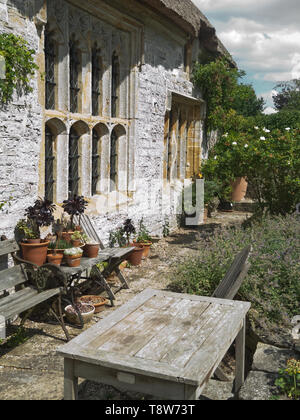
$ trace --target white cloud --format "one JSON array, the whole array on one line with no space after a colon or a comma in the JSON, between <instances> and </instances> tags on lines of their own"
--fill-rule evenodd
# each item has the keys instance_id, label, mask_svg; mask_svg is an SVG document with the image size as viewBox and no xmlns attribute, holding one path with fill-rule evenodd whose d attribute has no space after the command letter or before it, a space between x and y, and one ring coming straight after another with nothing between
<instances>
[{"instance_id":1,"label":"white cloud","mask_svg":"<svg viewBox=\"0 0 300 420\"><path fill-rule=\"evenodd\" d=\"M274 83L300 77L300 55L299 51L300 41L300 29L299 25L300 5L300 0L260 0L192 0L200 9L217 29L217 35L231 54L240 68L254 75L253 81Z\"/></svg>"}]
</instances>

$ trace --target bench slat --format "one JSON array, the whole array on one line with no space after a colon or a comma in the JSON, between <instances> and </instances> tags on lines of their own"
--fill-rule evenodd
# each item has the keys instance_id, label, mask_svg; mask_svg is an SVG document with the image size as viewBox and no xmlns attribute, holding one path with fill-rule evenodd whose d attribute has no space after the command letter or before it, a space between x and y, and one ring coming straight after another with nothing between
<instances>
[{"instance_id":1,"label":"bench slat","mask_svg":"<svg viewBox=\"0 0 300 420\"><path fill-rule=\"evenodd\" d=\"M30 296L21 301L17 302L15 306L10 306L6 311L4 307L0 307L0 313L7 319L8 319L14 316L30 309L54 296L58 295L60 292L60 288L56 288L56 289L47 290L47 291L40 293L37 294L33 296Z\"/></svg>"},{"instance_id":2,"label":"bench slat","mask_svg":"<svg viewBox=\"0 0 300 420\"><path fill-rule=\"evenodd\" d=\"M23 265L19 265L8 269L0 271L0 292L4 290L6 290L21 284L27 281L27 278L22 266Z\"/></svg>"},{"instance_id":3,"label":"bench slat","mask_svg":"<svg viewBox=\"0 0 300 420\"><path fill-rule=\"evenodd\" d=\"M23 299L25 299L31 296L38 294L38 291L30 287L27 287L17 292L10 294L10 295L0 299L0 313L3 306L4 306L6 310L10 305L16 305L17 302Z\"/></svg>"},{"instance_id":4,"label":"bench slat","mask_svg":"<svg viewBox=\"0 0 300 420\"><path fill-rule=\"evenodd\" d=\"M19 246L15 240L7 240L3 241L0 241L0 256L6 255L11 253L19 251Z\"/></svg>"}]
</instances>

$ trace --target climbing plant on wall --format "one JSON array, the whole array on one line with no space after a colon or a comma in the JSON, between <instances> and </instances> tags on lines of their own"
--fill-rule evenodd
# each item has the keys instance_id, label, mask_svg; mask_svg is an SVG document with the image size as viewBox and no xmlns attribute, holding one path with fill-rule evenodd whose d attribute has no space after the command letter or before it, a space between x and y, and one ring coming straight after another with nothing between
<instances>
[{"instance_id":1,"label":"climbing plant on wall","mask_svg":"<svg viewBox=\"0 0 300 420\"><path fill-rule=\"evenodd\" d=\"M27 94L33 90L30 84L30 79L38 68L34 61L34 57L35 51L29 47L28 43L20 36L8 33L0 34L0 54L5 58L6 70L6 78L1 80L0 81L0 104L7 104L12 101L14 90L19 94L17 95Z\"/></svg>"}]
</instances>

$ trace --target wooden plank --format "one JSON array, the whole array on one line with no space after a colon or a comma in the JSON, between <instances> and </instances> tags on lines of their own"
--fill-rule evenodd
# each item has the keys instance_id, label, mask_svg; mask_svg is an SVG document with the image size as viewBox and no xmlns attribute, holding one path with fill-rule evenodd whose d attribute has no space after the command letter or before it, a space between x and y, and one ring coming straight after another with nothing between
<instances>
[{"instance_id":1,"label":"wooden plank","mask_svg":"<svg viewBox=\"0 0 300 420\"><path fill-rule=\"evenodd\" d=\"M232 309L216 304L211 304L202 314L198 321L188 328L186 330L178 339L171 350L162 357L161 361L170 363L177 368L185 366L194 354L195 352L199 350L209 335L215 331L217 324L227 313L232 311Z\"/></svg>"},{"instance_id":2,"label":"wooden plank","mask_svg":"<svg viewBox=\"0 0 300 420\"><path fill-rule=\"evenodd\" d=\"M103 345L108 342L108 346L114 346L114 351L116 352L126 345L128 333L132 340L134 334L137 334L137 329L143 330L146 326L143 327L143 323L145 319L145 316L151 316L154 320L158 313L164 315L169 309L171 305L176 306L176 302L175 299L169 298L162 303L153 297L143 305L125 317L106 333L98 337L89 344L93 347L104 350ZM108 349L112 352L112 347Z\"/></svg>"},{"instance_id":3,"label":"wooden plank","mask_svg":"<svg viewBox=\"0 0 300 420\"><path fill-rule=\"evenodd\" d=\"M7 240L3 241L0 241L0 256L6 255L11 253L19 251L19 246L15 240Z\"/></svg>"},{"instance_id":4,"label":"wooden plank","mask_svg":"<svg viewBox=\"0 0 300 420\"><path fill-rule=\"evenodd\" d=\"M216 297L229 299L233 299L239 288L247 272L245 269L245 265L247 261L249 254L251 250L251 246L248 246L242 250L235 258L233 262L227 272L225 276L216 289L213 294L213 297ZM239 275L243 272L242 276ZM249 266L247 264L246 268Z\"/></svg>"},{"instance_id":5,"label":"wooden plank","mask_svg":"<svg viewBox=\"0 0 300 420\"><path fill-rule=\"evenodd\" d=\"M74 373L75 361L70 359L65 359L64 362L64 400L77 400L78 396L78 378L75 377Z\"/></svg>"},{"instance_id":6,"label":"wooden plank","mask_svg":"<svg viewBox=\"0 0 300 420\"><path fill-rule=\"evenodd\" d=\"M31 296L25 300L25 299L21 301L17 302L17 304L12 307L11 307L6 311L5 309L5 312L1 310L2 313L5 318L8 319L17 314L19 314L30 309L39 304L43 302L60 293L60 289L58 288L56 289L51 289L33 296Z\"/></svg>"},{"instance_id":7,"label":"wooden plank","mask_svg":"<svg viewBox=\"0 0 300 420\"><path fill-rule=\"evenodd\" d=\"M146 289L128 302L120 307L102 320L75 338L70 342L66 344L58 349L58 354L66 356L69 354L73 354L77 351L77 346L81 345L85 347L92 345L93 341L106 332L112 328L125 317L129 315L143 305L147 301L156 295L155 291L151 289Z\"/></svg>"},{"instance_id":8,"label":"wooden plank","mask_svg":"<svg viewBox=\"0 0 300 420\"><path fill-rule=\"evenodd\" d=\"M128 317L124 318L123 323L119 323L120 329L119 333L115 337L111 338L103 345L98 349L101 350L114 352L120 354L134 355L142 349L156 334L165 329L171 324L173 318L176 318L181 312L185 313L188 308L187 304L185 309L184 306L180 306L176 300L173 300L172 303L164 308L161 303L158 310L150 311L144 311L136 320L135 313L131 315L132 321L130 329L124 331L121 327L127 324ZM146 308L144 304L143 309Z\"/></svg>"},{"instance_id":9,"label":"wooden plank","mask_svg":"<svg viewBox=\"0 0 300 420\"><path fill-rule=\"evenodd\" d=\"M114 369L123 372L143 375L145 374L150 377L159 378L172 381L173 382L186 383L198 386L198 382L195 379L183 378L180 370L176 370L171 366L165 363L157 362L153 361L151 364L151 368L149 371L149 362L143 359L121 354L106 352L77 345L74 349L74 354L66 354L63 350L58 352L58 354L97 366L100 366Z\"/></svg>"},{"instance_id":10,"label":"wooden plank","mask_svg":"<svg viewBox=\"0 0 300 420\"><path fill-rule=\"evenodd\" d=\"M0 300L0 313L2 308L8 309L11 306L15 305L21 300L37 294L39 292L38 291L32 288L28 287L14 293L12 293L8 296L1 299Z\"/></svg>"},{"instance_id":11,"label":"wooden plank","mask_svg":"<svg viewBox=\"0 0 300 420\"><path fill-rule=\"evenodd\" d=\"M14 287L27 281L22 265L18 265L8 269L0 271L0 291L6 290Z\"/></svg>"},{"instance_id":12,"label":"wooden plank","mask_svg":"<svg viewBox=\"0 0 300 420\"><path fill-rule=\"evenodd\" d=\"M245 306L237 305L222 318L215 329L205 341L201 347L193 356L189 361L184 368L184 376L190 377L195 376L201 381L206 380L208 374L211 376L219 364L234 340L240 328L241 319L243 319L250 307L250 304L247 305L248 310L245 310Z\"/></svg>"},{"instance_id":13,"label":"wooden plank","mask_svg":"<svg viewBox=\"0 0 300 420\"><path fill-rule=\"evenodd\" d=\"M6 337L6 322L5 317L0 314L0 339L5 339Z\"/></svg>"},{"instance_id":14,"label":"wooden plank","mask_svg":"<svg viewBox=\"0 0 300 420\"><path fill-rule=\"evenodd\" d=\"M242 322L241 328L236 338L236 373L235 382L234 389L235 387L235 392L238 393L238 392L244 383L245 377L245 352L246 330L246 322L245 318Z\"/></svg>"},{"instance_id":15,"label":"wooden plank","mask_svg":"<svg viewBox=\"0 0 300 420\"><path fill-rule=\"evenodd\" d=\"M184 336L187 329L191 328L194 330L202 314L210 305L208 302L193 302L188 302L188 305L182 308L176 316L172 318L171 322L162 330L151 339L135 356L150 360L160 361L166 354L171 354L174 349L174 345L177 349L177 343L180 339L180 337ZM180 302L177 302L178 308L181 308Z\"/></svg>"},{"instance_id":16,"label":"wooden plank","mask_svg":"<svg viewBox=\"0 0 300 420\"><path fill-rule=\"evenodd\" d=\"M126 373L114 369L91 365L90 364L76 361L74 370L76 377L82 377L92 381L116 387L117 388L121 387L124 388L126 387L126 391L138 392L150 395L169 400L171 399L176 400L182 400L184 396L184 384L177 382L166 381L161 379L137 374L130 374L131 383L122 381L122 377L126 377Z\"/></svg>"}]
</instances>

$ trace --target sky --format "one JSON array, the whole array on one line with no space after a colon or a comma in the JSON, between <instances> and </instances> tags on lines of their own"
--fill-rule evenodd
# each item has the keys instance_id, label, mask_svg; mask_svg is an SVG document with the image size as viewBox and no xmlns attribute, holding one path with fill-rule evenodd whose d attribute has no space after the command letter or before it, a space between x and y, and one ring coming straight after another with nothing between
<instances>
[{"instance_id":1,"label":"sky","mask_svg":"<svg viewBox=\"0 0 300 420\"><path fill-rule=\"evenodd\" d=\"M232 56L240 69L245 71L247 75L241 81L248 84L252 84L258 97L263 97L267 104L266 113L274 113L272 95L277 93L274 88L278 82L291 80L300 77L300 0L192 0L216 29L218 37Z\"/></svg>"}]
</instances>

